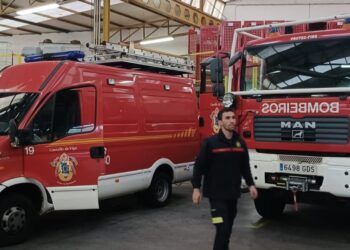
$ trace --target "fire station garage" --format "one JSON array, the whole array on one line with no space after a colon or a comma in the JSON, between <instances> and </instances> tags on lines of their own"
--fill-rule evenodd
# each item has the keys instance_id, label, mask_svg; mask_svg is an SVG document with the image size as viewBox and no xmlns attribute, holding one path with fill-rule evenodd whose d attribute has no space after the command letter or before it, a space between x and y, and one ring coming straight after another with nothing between
<instances>
[{"instance_id":1,"label":"fire station garage","mask_svg":"<svg viewBox=\"0 0 350 250\"><path fill-rule=\"evenodd\" d=\"M350 249L350 140L350 0L0 0L0 248L5 249L48 249L195 250L332 249L337 250Z\"/></svg>"}]
</instances>

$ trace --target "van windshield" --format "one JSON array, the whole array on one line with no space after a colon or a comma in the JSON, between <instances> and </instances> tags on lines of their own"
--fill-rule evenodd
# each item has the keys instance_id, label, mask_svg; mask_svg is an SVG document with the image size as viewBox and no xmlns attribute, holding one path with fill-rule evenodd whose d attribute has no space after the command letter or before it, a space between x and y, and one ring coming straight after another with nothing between
<instances>
[{"instance_id":1,"label":"van windshield","mask_svg":"<svg viewBox=\"0 0 350 250\"><path fill-rule=\"evenodd\" d=\"M342 38L339 37L325 40L309 41L297 41L289 43L271 44L267 46L260 46L249 48L244 52L244 62L242 84L242 90L268 90L291 89L324 88L350 87L350 37Z\"/></svg>"},{"instance_id":2,"label":"van windshield","mask_svg":"<svg viewBox=\"0 0 350 250\"><path fill-rule=\"evenodd\" d=\"M14 118L17 124L21 121L25 114L33 103L37 96L37 94L31 93L0 93L0 135L7 135L9 127L9 121Z\"/></svg>"}]
</instances>

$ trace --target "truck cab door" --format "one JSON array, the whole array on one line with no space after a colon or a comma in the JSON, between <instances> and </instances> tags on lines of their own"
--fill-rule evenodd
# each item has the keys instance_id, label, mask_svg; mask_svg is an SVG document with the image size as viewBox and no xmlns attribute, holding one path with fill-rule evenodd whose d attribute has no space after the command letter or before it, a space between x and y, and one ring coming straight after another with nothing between
<instances>
[{"instance_id":1,"label":"truck cab door","mask_svg":"<svg viewBox=\"0 0 350 250\"><path fill-rule=\"evenodd\" d=\"M91 86L86 86L61 90L53 94L47 98L34 115L27 127L30 131L30 139L28 145L24 149L24 170L25 176L37 180L45 186L52 201L55 210L90 209L98 208L98 192L97 185L98 177L104 173L104 147L101 127L99 126L100 114L97 109L97 91L95 87Z\"/></svg>"}]
</instances>

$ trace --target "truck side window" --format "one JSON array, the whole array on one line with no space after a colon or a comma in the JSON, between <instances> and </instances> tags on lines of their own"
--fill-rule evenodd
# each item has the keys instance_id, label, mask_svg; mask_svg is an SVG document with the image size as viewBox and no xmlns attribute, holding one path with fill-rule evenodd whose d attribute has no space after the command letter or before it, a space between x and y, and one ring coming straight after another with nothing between
<instances>
[{"instance_id":1,"label":"truck side window","mask_svg":"<svg viewBox=\"0 0 350 250\"><path fill-rule=\"evenodd\" d=\"M70 135L93 131L95 127L95 91L93 87L82 88L63 90L57 93L51 97L38 113L31 124L32 132L32 143L42 143L54 141Z\"/></svg>"}]
</instances>

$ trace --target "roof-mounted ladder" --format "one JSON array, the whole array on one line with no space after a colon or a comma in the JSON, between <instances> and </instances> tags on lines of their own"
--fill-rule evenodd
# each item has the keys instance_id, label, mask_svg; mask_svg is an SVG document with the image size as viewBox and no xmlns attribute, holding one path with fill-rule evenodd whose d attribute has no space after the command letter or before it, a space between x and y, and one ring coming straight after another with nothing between
<instances>
[{"instance_id":1,"label":"roof-mounted ladder","mask_svg":"<svg viewBox=\"0 0 350 250\"><path fill-rule=\"evenodd\" d=\"M140 69L159 73L163 73L175 75L190 74L194 74L194 64L189 58L185 57L176 56L158 52L136 48L132 46L128 46L117 44L107 43L104 45L88 45L89 49L93 52L93 55L86 57L85 61L98 64L110 66L134 69Z\"/></svg>"}]
</instances>

